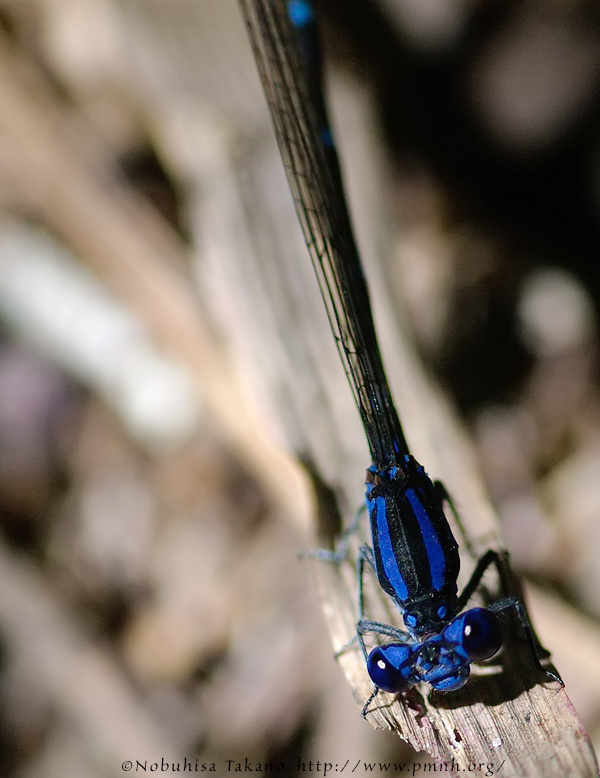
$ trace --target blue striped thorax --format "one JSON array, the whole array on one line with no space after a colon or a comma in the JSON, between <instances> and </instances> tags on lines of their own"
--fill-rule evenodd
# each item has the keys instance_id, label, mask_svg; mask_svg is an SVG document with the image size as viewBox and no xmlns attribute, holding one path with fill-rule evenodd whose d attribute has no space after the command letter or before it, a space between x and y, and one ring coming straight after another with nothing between
<instances>
[{"instance_id":1,"label":"blue striped thorax","mask_svg":"<svg viewBox=\"0 0 600 778\"><path fill-rule=\"evenodd\" d=\"M413 641L404 639L375 647L368 656L367 664L369 675L377 688L396 693L402 692L423 681L439 691L451 691L462 687L469 678L471 661L493 657L503 641L496 616L483 608L475 608L458 615L457 579L460 567L458 547L445 515L440 494L422 466L408 453L400 463L386 468L369 467L366 480L366 501L370 516L375 572L380 585L395 601L402 613L405 626Z\"/></svg>"},{"instance_id":2,"label":"blue striped thorax","mask_svg":"<svg viewBox=\"0 0 600 778\"><path fill-rule=\"evenodd\" d=\"M402 610L406 627L415 638L438 632L454 617L458 609L457 584L460 563L457 544L444 513L441 500L433 483L420 464L410 455L404 455L401 464L382 469L372 465L367 472L366 485L366 502L370 517L376 573L380 585L394 600Z\"/></svg>"}]
</instances>

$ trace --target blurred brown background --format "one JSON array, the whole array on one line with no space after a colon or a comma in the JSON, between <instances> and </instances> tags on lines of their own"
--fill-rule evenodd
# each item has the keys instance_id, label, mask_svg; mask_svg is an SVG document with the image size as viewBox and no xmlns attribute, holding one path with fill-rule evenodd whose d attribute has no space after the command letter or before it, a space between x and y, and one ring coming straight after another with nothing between
<instances>
[{"instance_id":1,"label":"blurred brown background","mask_svg":"<svg viewBox=\"0 0 600 778\"><path fill-rule=\"evenodd\" d=\"M123 760L225 763L224 759L283 762L405 757L400 743L362 722L331 653L312 582L295 553L309 543L310 491L290 452L301 458L327 487L356 494L341 506L349 516L359 503L367 452L305 255L238 9L232 0L3 0L0 14L0 774L25 778L121 776ZM594 737L600 722L600 402L598 389L596 309L600 293L600 11L592 1L498 2L491 0L322 0L324 32L336 71L332 88L362 107L335 115L351 136L362 115L373 152L346 160L367 193L377 222L356 213L363 246L384 261L382 272L400 318L408 318L418 350L468 424L517 569L552 591L533 603L543 640L551 649L584 722Z\"/></svg>"}]
</instances>

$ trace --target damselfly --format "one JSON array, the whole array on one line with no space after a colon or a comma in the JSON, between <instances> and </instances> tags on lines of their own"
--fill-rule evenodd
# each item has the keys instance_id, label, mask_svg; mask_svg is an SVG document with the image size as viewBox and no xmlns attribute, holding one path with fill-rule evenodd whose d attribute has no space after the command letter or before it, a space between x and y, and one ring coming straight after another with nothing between
<instances>
[{"instance_id":1,"label":"damselfly","mask_svg":"<svg viewBox=\"0 0 600 778\"><path fill-rule=\"evenodd\" d=\"M372 457L366 480L366 503L370 519L372 546L362 545L357 559L358 613L356 636L375 690L363 708L363 716L379 689L398 694L423 681L440 691L457 690L468 681L471 662L491 658L503 645L498 613L510 609L516 610L537 666L542 669L532 631L521 601L505 595L485 608L464 609L490 565L497 567L503 592L507 594L505 555L491 549L481 557L465 589L458 595L459 551L444 511L446 505L454 510L444 487L430 477L410 453L390 391L379 350L366 283L344 195L340 166L328 118L322 82L322 60L313 8L307 0L240 0L255 54L301 225L328 313L330 324L360 413ZM380 585L401 610L405 629L364 617L363 578L365 564L373 570ZM390 639L368 652L364 639L365 633L376 633ZM337 554L326 552L320 556L335 559Z\"/></svg>"}]
</instances>

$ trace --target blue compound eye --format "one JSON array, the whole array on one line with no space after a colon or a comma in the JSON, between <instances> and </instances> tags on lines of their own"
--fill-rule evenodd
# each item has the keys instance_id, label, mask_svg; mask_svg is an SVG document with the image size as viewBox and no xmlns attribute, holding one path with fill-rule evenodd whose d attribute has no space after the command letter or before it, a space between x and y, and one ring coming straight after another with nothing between
<instances>
[{"instance_id":1,"label":"blue compound eye","mask_svg":"<svg viewBox=\"0 0 600 778\"><path fill-rule=\"evenodd\" d=\"M407 680L402 673L402 667L412 652L410 647L404 644L389 644L372 649L367 661L367 667L370 678L377 687L384 691L396 694L406 691L414 684Z\"/></svg>"},{"instance_id":2,"label":"blue compound eye","mask_svg":"<svg viewBox=\"0 0 600 778\"><path fill-rule=\"evenodd\" d=\"M483 660L492 657L500 648L502 644L502 637L499 620L492 612L482 608L474 608L463 615L462 645L471 660Z\"/></svg>"}]
</instances>

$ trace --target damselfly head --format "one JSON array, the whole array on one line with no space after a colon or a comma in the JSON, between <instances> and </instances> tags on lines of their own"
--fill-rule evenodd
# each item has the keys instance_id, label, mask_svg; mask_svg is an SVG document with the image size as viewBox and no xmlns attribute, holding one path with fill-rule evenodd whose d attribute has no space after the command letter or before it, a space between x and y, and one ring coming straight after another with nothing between
<instances>
[{"instance_id":1,"label":"damselfly head","mask_svg":"<svg viewBox=\"0 0 600 778\"><path fill-rule=\"evenodd\" d=\"M378 688L391 693L402 693L420 682L426 682L438 691L454 691L465 685L470 675L470 662L491 658L502 646L502 638L499 621L495 614L483 608L474 608L458 616L438 634L416 643L388 643L374 648L369 655L367 665L370 678Z\"/></svg>"}]
</instances>

